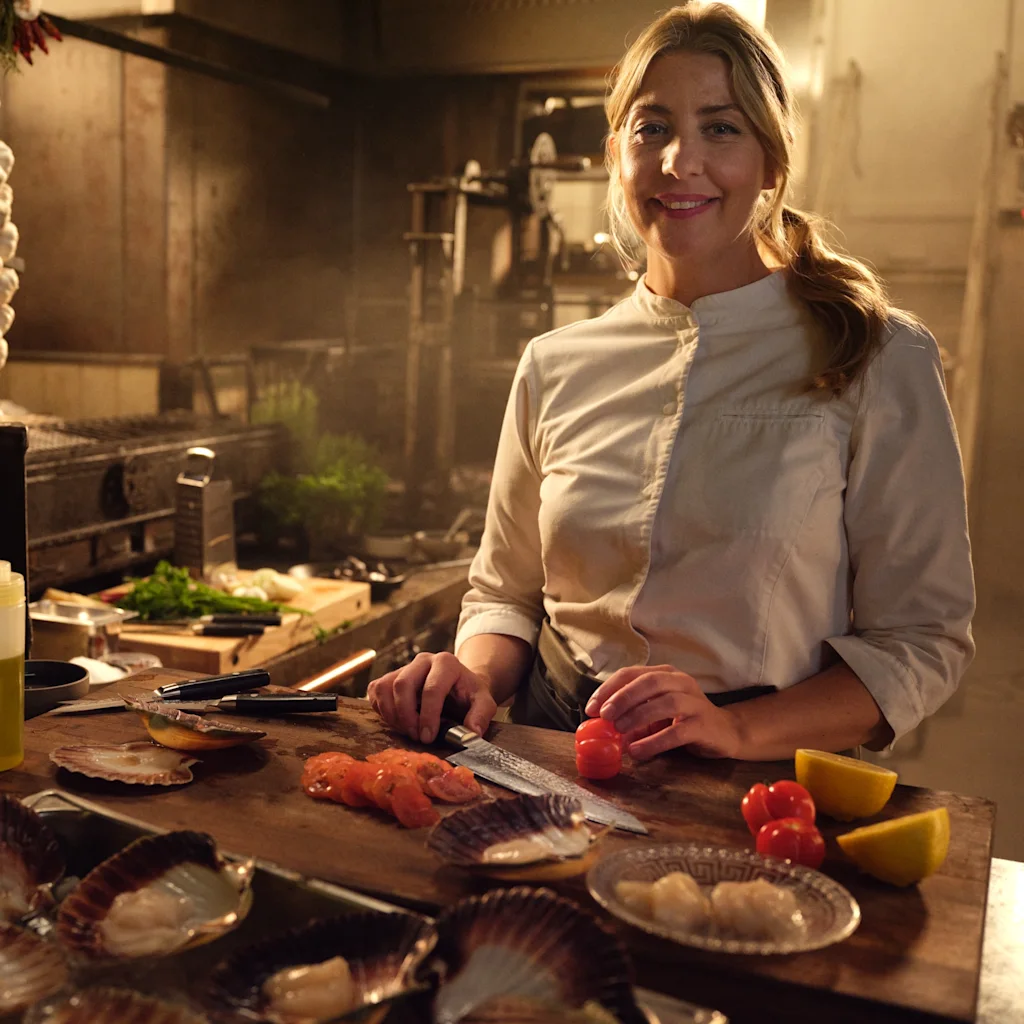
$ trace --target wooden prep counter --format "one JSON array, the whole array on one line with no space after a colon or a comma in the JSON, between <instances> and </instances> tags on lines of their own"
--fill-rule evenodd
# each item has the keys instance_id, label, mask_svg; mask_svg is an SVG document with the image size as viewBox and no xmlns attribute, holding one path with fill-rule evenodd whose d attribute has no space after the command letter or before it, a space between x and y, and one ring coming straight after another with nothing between
<instances>
[{"instance_id":1,"label":"wooden prep counter","mask_svg":"<svg viewBox=\"0 0 1024 1024\"><path fill-rule=\"evenodd\" d=\"M823 826L830 843L825 869L855 895L862 908L863 924L849 940L824 950L787 957L753 958L705 954L643 935L616 922L633 951L640 984L725 1012L733 1022L974 1021L990 868L994 804L981 799L899 785L885 813L892 816L946 805L950 812L952 837L949 858L939 873L907 891L876 883L844 863L831 837L850 826ZM263 721L268 737L254 746L203 755L192 784L174 789L127 787L57 771L47 757L52 748L69 743L124 742L146 736L138 717L126 712L36 718L26 724L26 761L0 778L3 790L25 795L57 786L163 828L208 830L223 847L428 912L481 888L482 882L441 864L424 845L424 832L404 830L382 815L309 800L298 787L304 758L334 748L361 756L396 743L364 701L341 699L339 713ZM739 812L740 799L752 782L792 775L792 765L704 761L681 754L626 768L620 777L595 787L639 816L651 829L648 837L613 834L603 840L606 850L679 840L750 848L751 842ZM981 1002L1001 1011L983 1024L1010 1021L1005 1010L1019 1005L1022 983L1011 924L1021 915L1021 891L1001 881L993 962L1005 966ZM488 738L568 778L575 778L572 735L497 723ZM142 692L186 674L155 670L114 685L124 692ZM596 909L579 880L560 888ZM1007 962L1016 964L1016 976L1004 974Z\"/></svg>"}]
</instances>

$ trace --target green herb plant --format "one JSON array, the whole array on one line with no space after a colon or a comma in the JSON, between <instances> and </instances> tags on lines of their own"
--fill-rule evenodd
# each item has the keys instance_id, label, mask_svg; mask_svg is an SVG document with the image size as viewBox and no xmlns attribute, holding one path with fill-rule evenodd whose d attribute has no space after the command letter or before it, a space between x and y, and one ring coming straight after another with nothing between
<instances>
[{"instance_id":1,"label":"green herb plant","mask_svg":"<svg viewBox=\"0 0 1024 1024\"><path fill-rule=\"evenodd\" d=\"M356 535L376 529L382 517L389 479L374 449L361 438L351 434L339 435L318 432L318 403L315 393L292 382L272 389L254 406L251 419L256 423L278 422L284 424L292 437L296 474L291 476L275 472L267 475L259 486L259 499L262 510L276 528L303 528L312 546L321 549L341 548Z\"/></svg>"}]
</instances>

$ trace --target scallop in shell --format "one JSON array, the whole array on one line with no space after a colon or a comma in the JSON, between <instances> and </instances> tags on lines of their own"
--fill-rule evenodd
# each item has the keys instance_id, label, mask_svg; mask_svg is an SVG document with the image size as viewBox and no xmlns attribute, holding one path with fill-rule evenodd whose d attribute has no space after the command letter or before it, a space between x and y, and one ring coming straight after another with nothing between
<instances>
[{"instance_id":1,"label":"scallop in shell","mask_svg":"<svg viewBox=\"0 0 1024 1024\"><path fill-rule=\"evenodd\" d=\"M596 853L595 843L602 833L592 831L586 823L581 803L574 798L560 795L521 796L493 801L452 813L433 828L427 839L427 845L449 863L462 867L475 868L497 877L515 880L549 880L581 874L587 870Z\"/></svg>"},{"instance_id":2,"label":"scallop in shell","mask_svg":"<svg viewBox=\"0 0 1024 1024\"><path fill-rule=\"evenodd\" d=\"M67 969L59 947L55 944L41 939L34 933L8 925L0 925L0 1015L16 1013L53 994L63 987L67 979Z\"/></svg>"},{"instance_id":3,"label":"scallop in shell","mask_svg":"<svg viewBox=\"0 0 1024 1024\"><path fill-rule=\"evenodd\" d=\"M50 887L64 875L65 861L55 834L37 813L12 796L0 793L0 920L18 921L49 901Z\"/></svg>"},{"instance_id":4,"label":"scallop in shell","mask_svg":"<svg viewBox=\"0 0 1024 1024\"><path fill-rule=\"evenodd\" d=\"M172 786L191 782L193 778L190 766L197 763L196 759L146 741L136 741L118 745L99 744L67 746L54 749L49 756L53 763L67 770L91 777L134 784Z\"/></svg>"},{"instance_id":5,"label":"scallop in shell","mask_svg":"<svg viewBox=\"0 0 1024 1024\"><path fill-rule=\"evenodd\" d=\"M419 989L416 972L435 946L436 932L429 921L411 914L362 912L314 922L242 950L220 964L211 975L209 994L211 1003L243 1019L288 1024L301 1020L304 1024L340 1018L365 1021L382 1019L392 999ZM291 986L284 991L274 983L288 973Z\"/></svg>"},{"instance_id":6,"label":"scallop in shell","mask_svg":"<svg viewBox=\"0 0 1024 1024\"><path fill-rule=\"evenodd\" d=\"M61 904L57 918L57 937L66 948L88 957L99 959L121 959L166 955L207 942L235 928L246 917L252 902L251 888L254 862L230 863L217 854L212 838L199 832L183 831L141 838L93 869Z\"/></svg>"},{"instance_id":7,"label":"scallop in shell","mask_svg":"<svg viewBox=\"0 0 1024 1024\"><path fill-rule=\"evenodd\" d=\"M434 1005L434 1024L454 1024L495 1000L520 998L577 1009L592 1001L601 1004L621 1024L640 1024L646 1019L633 998L631 964L622 943L593 916L550 890L516 887L462 900L439 915L436 955L444 975Z\"/></svg>"},{"instance_id":8,"label":"scallop in shell","mask_svg":"<svg viewBox=\"0 0 1024 1024\"><path fill-rule=\"evenodd\" d=\"M167 703L124 696L123 700L130 709L139 713L151 738L162 746L187 752L217 750L249 743L264 737L266 732L228 723L214 722L183 711Z\"/></svg>"},{"instance_id":9,"label":"scallop in shell","mask_svg":"<svg viewBox=\"0 0 1024 1024\"><path fill-rule=\"evenodd\" d=\"M57 1004L38 1008L28 1016L26 1024L209 1024L208 1018L186 1006L167 1002L124 989L97 987L84 990Z\"/></svg>"}]
</instances>

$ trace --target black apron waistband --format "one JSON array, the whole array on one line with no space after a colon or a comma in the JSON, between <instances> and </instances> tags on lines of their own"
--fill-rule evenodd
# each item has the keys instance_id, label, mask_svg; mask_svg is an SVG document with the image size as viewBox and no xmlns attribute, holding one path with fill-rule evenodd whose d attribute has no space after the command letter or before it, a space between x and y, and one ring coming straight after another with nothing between
<instances>
[{"instance_id":1,"label":"black apron waistband","mask_svg":"<svg viewBox=\"0 0 1024 1024\"><path fill-rule=\"evenodd\" d=\"M541 627L536 654L528 679L518 690L511 711L511 720L516 723L572 731L586 718L585 706L601 682L581 668L549 622L545 620ZM776 692L776 688L769 686L752 686L734 690L705 694L715 706L724 706Z\"/></svg>"}]
</instances>

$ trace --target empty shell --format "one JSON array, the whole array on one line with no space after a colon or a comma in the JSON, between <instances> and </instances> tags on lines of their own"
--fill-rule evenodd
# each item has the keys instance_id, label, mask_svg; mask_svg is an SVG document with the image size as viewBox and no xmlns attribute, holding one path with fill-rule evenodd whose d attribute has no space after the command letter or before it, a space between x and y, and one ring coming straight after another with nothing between
<instances>
[{"instance_id":1,"label":"empty shell","mask_svg":"<svg viewBox=\"0 0 1024 1024\"><path fill-rule=\"evenodd\" d=\"M50 902L50 887L64 875L65 861L56 837L40 816L13 796L0 793L0 920L17 921Z\"/></svg>"},{"instance_id":2,"label":"empty shell","mask_svg":"<svg viewBox=\"0 0 1024 1024\"><path fill-rule=\"evenodd\" d=\"M228 723L216 722L183 711L168 703L151 701L125 696L124 700L127 706L140 714L151 738L162 746L181 751L207 751L227 748L252 742L265 736L266 732Z\"/></svg>"},{"instance_id":3,"label":"empty shell","mask_svg":"<svg viewBox=\"0 0 1024 1024\"><path fill-rule=\"evenodd\" d=\"M234 929L246 916L250 908L254 862L236 863L225 861L217 852L212 838L202 833L183 831L139 839L92 870L61 904L57 919L57 937L68 950L95 959L122 959L166 955L207 942Z\"/></svg>"},{"instance_id":4,"label":"empty shell","mask_svg":"<svg viewBox=\"0 0 1024 1024\"><path fill-rule=\"evenodd\" d=\"M132 784L169 786L189 783L193 777L190 766L197 763L196 759L144 740L117 745L81 745L56 748L50 754L51 761L60 767L86 776Z\"/></svg>"},{"instance_id":5,"label":"empty shell","mask_svg":"<svg viewBox=\"0 0 1024 1024\"><path fill-rule=\"evenodd\" d=\"M434 1010L434 1024L453 1024L495 1000L523 998L577 1009L592 1001L600 1004L622 1024L643 1024L645 1017L633 998L631 965L622 943L593 916L550 890L516 887L462 900L441 914L437 921L438 937L436 956L443 979L437 993Z\"/></svg>"}]
</instances>

